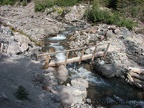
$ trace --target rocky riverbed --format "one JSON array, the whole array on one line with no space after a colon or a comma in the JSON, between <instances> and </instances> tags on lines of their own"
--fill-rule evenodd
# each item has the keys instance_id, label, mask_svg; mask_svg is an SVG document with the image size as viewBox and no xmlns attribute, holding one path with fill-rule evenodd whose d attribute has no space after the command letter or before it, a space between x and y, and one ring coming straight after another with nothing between
<instances>
[{"instance_id":1,"label":"rocky riverbed","mask_svg":"<svg viewBox=\"0 0 144 108\"><path fill-rule=\"evenodd\" d=\"M64 107L65 108L71 107L72 108L83 107L81 108L103 107L96 105L92 105L92 100L88 98L88 94L87 90L89 86L89 81L83 78L76 77L69 82L69 71L76 71L71 68L67 70L64 66L54 67L56 68L50 67L44 70L40 68L44 62L42 58L41 61L36 61L35 55L42 53L42 47L34 45L36 44L34 40L38 41L42 41L47 37L49 38L56 35L67 28L73 26L78 29L73 30L68 36L66 45L70 48L77 48L87 46L91 46L83 52L86 54L92 53L95 47L91 47L97 45L97 51L105 51L108 42L110 45L106 58L96 58L91 64L93 72L97 74L98 73L108 78L119 77L125 80L125 83L129 82L128 83L140 89L144 89L144 35L133 32L124 27L118 27L114 25L100 24L93 26L82 20L84 12L87 6L88 5L81 5L68 8L72 10L66 15L62 17L56 12L48 12L51 10L47 10L43 13L34 13L34 3L31 3L24 7L22 6L13 6L15 7L7 6L1 6L0 9L0 64L0 105L4 108L14 108L18 107L23 108L27 107L30 108L32 107L37 108L41 107L56 108ZM144 107L144 101L135 102L135 104L130 104L130 101L125 101L120 99L116 96L114 96L116 102L110 98L106 98L106 102L103 104L110 103L111 108L128 107ZM18 100L14 95L20 85L26 88L29 94L29 99L23 100ZM142 101L144 98L144 92L140 90L139 96ZM83 72L87 70L80 68L78 70L80 76L81 71ZM74 54L79 56L82 53L78 51ZM52 50L55 51L56 47Z\"/></svg>"}]
</instances>

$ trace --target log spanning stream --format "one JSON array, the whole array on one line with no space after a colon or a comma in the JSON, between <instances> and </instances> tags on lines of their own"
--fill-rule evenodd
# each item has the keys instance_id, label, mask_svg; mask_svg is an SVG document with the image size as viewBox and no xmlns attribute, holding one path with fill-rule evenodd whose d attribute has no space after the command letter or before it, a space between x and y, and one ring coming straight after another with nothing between
<instances>
[{"instance_id":1,"label":"log spanning stream","mask_svg":"<svg viewBox=\"0 0 144 108\"><path fill-rule=\"evenodd\" d=\"M138 90L138 89L131 86L121 79L117 78L112 78L110 79L104 78L101 76L90 71L90 60L86 60L88 61L85 61L80 64L76 63L66 65L69 72L69 80L76 78L82 78L86 79L89 83L89 88L87 89L88 93L88 98L92 100L92 103L93 107L104 106L100 108L102 108L109 107L113 105L128 105L134 107L140 105L144 105L144 103L142 91ZM76 28L68 28L68 29L55 36L44 39L46 40L46 44L45 48L46 50L52 47L57 51L63 51L67 49L67 45L66 42L68 38L69 34L70 34L76 30ZM54 59L61 60L65 60L65 53L57 53L54 58ZM140 106L139 108L141 108Z\"/></svg>"}]
</instances>

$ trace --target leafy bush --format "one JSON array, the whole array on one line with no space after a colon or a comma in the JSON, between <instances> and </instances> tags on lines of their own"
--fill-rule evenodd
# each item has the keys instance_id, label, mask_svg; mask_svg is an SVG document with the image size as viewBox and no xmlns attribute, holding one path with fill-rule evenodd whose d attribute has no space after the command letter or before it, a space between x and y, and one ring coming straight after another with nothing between
<instances>
[{"instance_id":1,"label":"leafy bush","mask_svg":"<svg viewBox=\"0 0 144 108\"><path fill-rule=\"evenodd\" d=\"M15 94L16 97L21 100L26 100L24 99L29 100L28 95L29 95L27 90L22 86L19 86Z\"/></svg>"},{"instance_id":2,"label":"leafy bush","mask_svg":"<svg viewBox=\"0 0 144 108\"><path fill-rule=\"evenodd\" d=\"M98 8L93 8L87 11L87 15L88 21L97 22L105 22L106 19L109 18L110 14L109 15L109 11L104 11Z\"/></svg>"}]
</instances>

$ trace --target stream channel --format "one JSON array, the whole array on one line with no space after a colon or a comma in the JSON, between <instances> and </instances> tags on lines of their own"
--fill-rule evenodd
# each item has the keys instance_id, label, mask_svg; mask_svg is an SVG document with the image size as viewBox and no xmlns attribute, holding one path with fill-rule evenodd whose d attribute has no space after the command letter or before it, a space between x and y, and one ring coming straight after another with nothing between
<instances>
[{"instance_id":1,"label":"stream channel","mask_svg":"<svg viewBox=\"0 0 144 108\"><path fill-rule=\"evenodd\" d=\"M132 107L133 108L142 108L144 107L144 101L142 94L143 92L131 86L121 79L119 78L112 78L108 79L96 74L90 70L90 60L86 60L88 61L84 61L79 65L78 63L68 64L67 63L67 68L69 72L69 82L71 79L78 78L82 78L86 79L89 83L89 88L87 89L88 93L88 94L87 98L91 99L91 102L94 108L98 107L99 106L104 106L99 108L108 108L112 106L113 105L128 105ZM55 49L55 51L62 51L68 49L67 41L70 34L74 33L75 30L80 29L73 27L69 27L64 31L56 35L57 36L47 37L45 39L45 44L46 44L45 48L46 50L51 47ZM65 58L65 53L59 53L57 54L56 54L54 59L60 60L64 60ZM138 106L141 105L143 106L143 107Z\"/></svg>"}]
</instances>

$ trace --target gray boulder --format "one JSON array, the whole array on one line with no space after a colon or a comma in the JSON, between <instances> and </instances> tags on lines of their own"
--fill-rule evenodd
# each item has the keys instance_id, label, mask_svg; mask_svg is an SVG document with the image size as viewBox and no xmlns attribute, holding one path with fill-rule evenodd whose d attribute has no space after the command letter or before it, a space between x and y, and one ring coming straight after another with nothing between
<instances>
[{"instance_id":1,"label":"gray boulder","mask_svg":"<svg viewBox=\"0 0 144 108\"><path fill-rule=\"evenodd\" d=\"M18 42L23 43L31 44L31 42L29 38L23 35L21 35L17 33L15 33L14 38L14 40Z\"/></svg>"},{"instance_id":2,"label":"gray boulder","mask_svg":"<svg viewBox=\"0 0 144 108\"><path fill-rule=\"evenodd\" d=\"M60 93L61 101L62 104L64 108L69 108L72 104L79 103L85 103L83 101L87 96L87 91L85 87L79 87L65 86L66 87L62 87L62 89Z\"/></svg>"},{"instance_id":3,"label":"gray boulder","mask_svg":"<svg viewBox=\"0 0 144 108\"><path fill-rule=\"evenodd\" d=\"M88 81L82 78L78 78L71 80L71 82L72 86L75 86L88 88Z\"/></svg>"},{"instance_id":4,"label":"gray boulder","mask_svg":"<svg viewBox=\"0 0 144 108\"><path fill-rule=\"evenodd\" d=\"M16 54L21 52L21 50L17 42L13 42L9 43L9 45L7 51L8 54Z\"/></svg>"},{"instance_id":5,"label":"gray boulder","mask_svg":"<svg viewBox=\"0 0 144 108\"><path fill-rule=\"evenodd\" d=\"M65 19L69 21L79 20L82 19L83 16L85 12L86 8L85 6L80 5L78 6L74 6L72 7L70 12L69 13L65 15Z\"/></svg>"},{"instance_id":6,"label":"gray boulder","mask_svg":"<svg viewBox=\"0 0 144 108\"><path fill-rule=\"evenodd\" d=\"M20 47L21 51L22 52L26 51L30 48L29 47L27 43L22 43Z\"/></svg>"},{"instance_id":7,"label":"gray boulder","mask_svg":"<svg viewBox=\"0 0 144 108\"><path fill-rule=\"evenodd\" d=\"M64 65L59 66L57 69L58 70L54 72L55 76L57 79L59 83L60 84L64 83L68 78L68 71Z\"/></svg>"},{"instance_id":8,"label":"gray boulder","mask_svg":"<svg viewBox=\"0 0 144 108\"><path fill-rule=\"evenodd\" d=\"M101 74L106 77L110 78L115 76L116 74L116 67L112 64L102 64L104 65L100 65L97 67L97 71L101 73L99 74Z\"/></svg>"}]
</instances>

